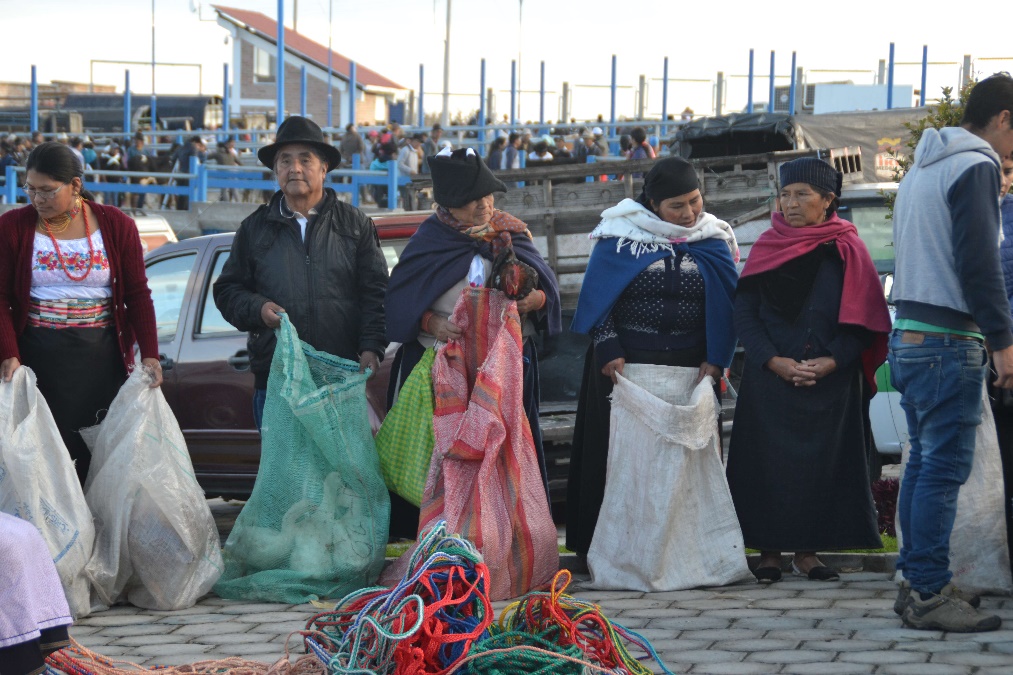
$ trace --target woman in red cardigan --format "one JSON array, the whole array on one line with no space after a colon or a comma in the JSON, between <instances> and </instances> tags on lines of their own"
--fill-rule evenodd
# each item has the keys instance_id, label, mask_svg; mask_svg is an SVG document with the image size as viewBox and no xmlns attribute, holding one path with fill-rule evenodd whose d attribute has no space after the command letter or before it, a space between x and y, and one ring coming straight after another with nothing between
<instances>
[{"instance_id":1,"label":"woman in red cardigan","mask_svg":"<svg viewBox=\"0 0 1013 675\"><path fill-rule=\"evenodd\" d=\"M82 484L87 476L91 456L78 430L98 423L134 366L133 343L139 344L143 365L153 377L152 387L162 384L155 315L144 269L141 241L134 221L118 209L93 203L82 186L83 168L70 148L54 141L38 145L28 157L25 189L32 204L0 215L0 386L9 381L20 364L33 368L39 388L50 407Z\"/></svg>"}]
</instances>

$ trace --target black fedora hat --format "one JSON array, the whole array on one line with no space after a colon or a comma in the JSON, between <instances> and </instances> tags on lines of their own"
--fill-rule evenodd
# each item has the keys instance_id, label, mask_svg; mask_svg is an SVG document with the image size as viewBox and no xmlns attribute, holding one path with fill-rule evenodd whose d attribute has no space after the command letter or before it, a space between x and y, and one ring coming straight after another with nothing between
<instances>
[{"instance_id":1,"label":"black fedora hat","mask_svg":"<svg viewBox=\"0 0 1013 675\"><path fill-rule=\"evenodd\" d=\"M434 201L439 205L450 208L456 208L496 192L505 192L507 188L504 183L497 178L471 148L455 150L451 152L444 151L428 158L433 183Z\"/></svg>"},{"instance_id":2,"label":"black fedora hat","mask_svg":"<svg viewBox=\"0 0 1013 675\"><path fill-rule=\"evenodd\" d=\"M266 166L273 169L275 156L282 146L297 143L313 146L321 151L326 159L329 172L339 165L341 157L338 149L325 141L320 127L310 119L299 116L290 116L279 126L274 143L263 147L257 153L259 160Z\"/></svg>"}]
</instances>

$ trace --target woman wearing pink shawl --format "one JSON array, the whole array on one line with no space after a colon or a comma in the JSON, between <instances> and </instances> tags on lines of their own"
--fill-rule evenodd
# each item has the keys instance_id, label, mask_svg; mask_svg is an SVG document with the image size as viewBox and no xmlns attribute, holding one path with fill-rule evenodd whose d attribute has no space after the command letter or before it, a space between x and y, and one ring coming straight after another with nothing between
<instances>
[{"instance_id":1,"label":"woman wearing pink shawl","mask_svg":"<svg viewBox=\"0 0 1013 675\"><path fill-rule=\"evenodd\" d=\"M754 573L761 584L781 579L781 551L793 551L792 571L815 581L837 580L838 572L819 561L816 551L880 547L876 513L870 492L867 455L873 451L868 424L868 402L875 390L875 369L885 360L890 318L878 274L855 226L836 215L842 175L821 159L804 158L781 165L779 211L773 215L772 226L753 246L736 290L735 325L746 359L729 452L727 477L747 547L761 550L761 559Z\"/></svg>"}]
</instances>

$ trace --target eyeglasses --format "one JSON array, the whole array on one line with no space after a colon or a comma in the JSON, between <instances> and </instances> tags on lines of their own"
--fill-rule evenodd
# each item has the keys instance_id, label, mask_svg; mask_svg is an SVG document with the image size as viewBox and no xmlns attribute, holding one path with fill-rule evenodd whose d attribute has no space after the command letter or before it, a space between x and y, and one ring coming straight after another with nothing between
<instances>
[{"instance_id":1,"label":"eyeglasses","mask_svg":"<svg viewBox=\"0 0 1013 675\"><path fill-rule=\"evenodd\" d=\"M69 183L65 183L55 190L38 190L29 186L27 183L21 189L27 194L30 199L34 199L38 198L44 200L52 199L64 187Z\"/></svg>"}]
</instances>

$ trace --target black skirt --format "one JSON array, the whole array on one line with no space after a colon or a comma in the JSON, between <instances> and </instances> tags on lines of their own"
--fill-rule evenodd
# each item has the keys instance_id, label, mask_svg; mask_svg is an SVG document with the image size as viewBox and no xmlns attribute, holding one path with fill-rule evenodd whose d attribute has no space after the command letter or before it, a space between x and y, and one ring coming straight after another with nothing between
<instances>
[{"instance_id":1,"label":"black skirt","mask_svg":"<svg viewBox=\"0 0 1013 675\"><path fill-rule=\"evenodd\" d=\"M566 548L585 557L591 544L604 496L609 445L611 405L609 399L614 385L611 378L604 376L597 365L593 344L586 353L581 390L578 402L569 468L566 509ZM682 350L662 351L646 351L626 350L626 363L633 363L698 368L706 359L706 346Z\"/></svg>"},{"instance_id":2,"label":"black skirt","mask_svg":"<svg viewBox=\"0 0 1013 675\"><path fill-rule=\"evenodd\" d=\"M69 633L67 626L58 626L52 628L42 629L40 637L29 641L15 644L5 648L0 648L0 675L36 675L45 672L46 668L45 659L51 654L70 645Z\"/></svg>"},{"instance_id":3,"label":"black skirt","mask_svg":"<svg viewBox=\"0 0 1013 675\"><path fill-rule=\"evenodd\" d=\"M59 329L27 327L18 340L22 364L31 368L36 373L38 389L51 409L54 419L76 469L80 482L84 484L91 461L91 454L78 430L99 424L126 379L125 367L120 353L115 326L101 328L67 328Z\"/></svg>"}]
</instances>

